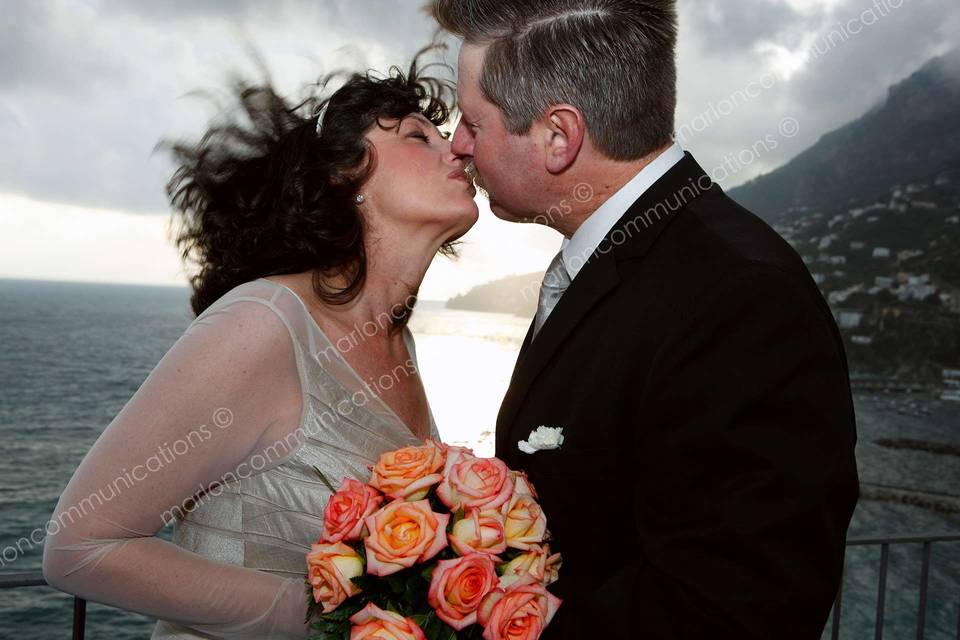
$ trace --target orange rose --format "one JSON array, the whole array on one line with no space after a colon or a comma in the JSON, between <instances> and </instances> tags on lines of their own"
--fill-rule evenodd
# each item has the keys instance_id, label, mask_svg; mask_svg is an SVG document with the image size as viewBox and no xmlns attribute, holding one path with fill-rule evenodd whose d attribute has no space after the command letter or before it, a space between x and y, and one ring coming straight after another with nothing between
<instances>
[{"instance_id":1,"label":"orange rose","mask_svg":"<svg viewBox=\"0 0 960 640\"><path fill-rule=\"evenodd\" d=\"M375 511L382 503L384 498L377 490L356 480L345 478L337 492L329 500L324 510L324 519L322 541L327 542L351 541L360 540L364 519Z\"/></svg>"},{"instance_id":2,"label":"orange rose","mask_svg":"<svg viewBox=\"0 0 960 640\"><path fill-rule=\"evenodd\" d=\"M404 448L382 454L373 469L370 485L378 489L391 498L412 501L423 499L431 487L442 480L441 470L444 466L446 456L444 447L431 440L426 440L424 446Z\"/></svg>"},{"instance_id":3,"label":"orange rose","mask_svg":"<svg viewBox=\"0 0 960 640\"><path fill-rule=\"evenodd\" d=\"M529 576L545 586L558 580L561 561L560 553L551 555L549 545L531 545L530 550L516 557L501 567L500 587L506 588L515 583L525 576Z\"/></svg>"},{"instance_id":4,"label":"orange rose","mask_svg":"<svg viewBox=\"0 0 960 640\"><path fill-rule=\"evenodd\" d=\"M459 631L477 622L477 611L483 598L491 591L497 587L498 581L494 564L494 558L487 554L471 553L460 558L439 561L433 572L428 597L429 604L435 611L438 617L450 626Z\"/></svg>"},{"instance_id":5,"label":"orange rose","mask_svg":"<svg viewBox=\"0 0 960 640\"><path fill-rule=\"evenodd\" d=\"M424 633L415 622L396 613L382 610L371 602L363 609L349 618L352 626L349 640L426 640Z\"/></svg>"},{"instance_id":6,"label":"orange rose","mask_svg":"<svg viewBox=\"0 0 960 640\"><path fill-rule=\"evenodd\" d=\"M323 604L323 613L328 613L336 609L343 601L352 596L358 594L360 590L350 579L363 574L363 562L354 549L340 542L329 544L314 543L306 555L309 582L312 586L314 601Z\"/></svg>"},{"instance_id":7,"label":"orange rose","mask_svg":"<svg viewBox=\"0 0 960 640\"><path fill-rule=\"evenodd\" d=\"M547 522L544 512L531 493L519 493L515 492L509 501L503 505L502 510L505 521L504 527L507 546L515 549L528 550L534 545L540 544L545 539Z\"/></svg>"},{"instance_id":8,"label":"orange rose","mask_svg":"<svg viewBox=\"0 0 960 640\"><path fill-rule=\"evenodd\" d=\"M537 640L555 614L561 603L560 599L548 592L542 584L532 584L529 577L524 577L505 590L497 589L489 593L484 599L478 611L478 621L484 627L483 640Z\"/></svg>"},{"instance_id":9,"label":"orange rose","mask_svg":"<svg viewBox=\"0 0 960 640\"><path fill-rule=\"evenodd\" d=\"M364 540L367 552L367 573L379 576L386 576L432 558L448 545L446 530L451 514L433 513L428 500L409 502L398 500L390 503L379 511L367 517L365 521L369 534Z\"/></svg>"},{"instance_id":10,"label":"orange rose","mask_svg":"<svg viewBox=\"0 0 960 640\"><path fill-rule=\"evenodd\" d=\"M474 509L468 512L465 517L455 522L449 536L450 545L461 555L477 552L492 554L500 553L506 550L506 545L504 527L504 517L497 509L482 511Z\"/></svg>"},{"instance_id":11,"label":"orange rose","mask_svg":"<svg viewBox=\"0 0 960 640\"><path fill-rule=\"evenodd\" d=\"M449 448L442 480L437 490L437 495L444 504L452 510L462 509L496 509L508 501L513 493L515 483L506 465L498 458L477 458L465 450Z\"/></svg>"}]
</instances>

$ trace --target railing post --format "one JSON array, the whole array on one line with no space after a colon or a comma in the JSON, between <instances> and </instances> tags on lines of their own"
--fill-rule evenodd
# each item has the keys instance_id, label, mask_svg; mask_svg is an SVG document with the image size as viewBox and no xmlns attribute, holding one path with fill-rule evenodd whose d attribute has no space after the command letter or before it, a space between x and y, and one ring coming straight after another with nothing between
<instances>
[{"instance_id":1,"label":"railing post","mask_svg":"<svg viewBox=\"0 0 960 640\"><path fill-rule=\"evenodd\" d=\"M917 640L923 640L925 632L925 615L929 574L932 544L928 541L923 543L923 547L922 562L917 623Z\"/></svg>"},{"instance_id":2,"label":"railing post","mask_svg":"<svg viewBox=\"0 0 960 640\"><path fill-rule=\"evenodd\" d=\"M86 601L78 597L74 597L73 618L73 640L84 640L85 630L85 619Z\"/></svg>"},{"instance_id":3,"label":"railing post","mask_svg":"<svg viewBox=\"0 0 960 640\"><path fill-rule=\"evenodd\" d=\"M875 633L876 640L882 640L883 635L885 600L885 592L887 573L889 550L889 544L884 542L881 546L881 562L878 589L878 600Z\"/></svg>"},{"instance_id":4,"label":"railing post","mask_svg":"<svg viewBox=\"0 0 960 640\"><path fill-rule=\"evenodd\" d=\"M957 622L957 640L960 640L960 598L958 598Z\"/></svg>"},{"instance_id":5,"label":"railing post","mask_svg":"<svg viewBox=\"0 0 960 640\"><path fill-rule=\"evenodd\" d=\"M832 640L839 640L840 634L840 623L843 586L843 574L841 574L840 584L837 593L834 605L834 609L832 623L832 632L831 636Z\"/></svg>"}]
</instances>

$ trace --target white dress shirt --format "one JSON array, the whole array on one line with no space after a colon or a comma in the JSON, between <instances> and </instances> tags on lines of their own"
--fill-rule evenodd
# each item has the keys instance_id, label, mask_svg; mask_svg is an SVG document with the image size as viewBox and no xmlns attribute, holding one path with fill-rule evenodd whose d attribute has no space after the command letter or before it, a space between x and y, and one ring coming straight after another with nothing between
<instances>
[{"instance_id":1,"label":"white dress shirt","mask_svg":"<svg viewBox=\"0 0 960 640\"><path fill-rule=\"evenodd\" d=\"M684 151L675 141L673 144L642 169L628 182L611 196L583 222L571 238L564 238L561 247L564 265L572 281L592 255L603 239L634 202L684 156Z\"/></svg>"}]
</instances>

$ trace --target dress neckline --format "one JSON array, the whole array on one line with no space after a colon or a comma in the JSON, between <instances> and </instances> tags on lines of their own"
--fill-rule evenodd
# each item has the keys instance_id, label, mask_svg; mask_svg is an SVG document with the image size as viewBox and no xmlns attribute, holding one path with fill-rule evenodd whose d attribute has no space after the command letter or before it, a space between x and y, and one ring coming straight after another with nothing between
<instances>
[{"instance_id":1,"label":"dress neckline","mask_svg":"<svg viewBox=\"0 0 960 640\"><path fill-rule=\"evenodd\" d=\"M310 324L328 345L332 346L337 357L346 369L360 384L362 388L369 390L369 386L343 355L338 350L313 317L305 303L298 293L284 284L263 277L257 278L286 290L296 299ZM416 440L422 440L379 394L371 393L376 402ZM413 357L413 349L411 345L412 335L407 326L402 328L405 345L408 351L408 356ZM431 427L429 437L434 437L434 432L436 427L433 415L427 398L428 415Z\"/></svg>"}]
</instances>

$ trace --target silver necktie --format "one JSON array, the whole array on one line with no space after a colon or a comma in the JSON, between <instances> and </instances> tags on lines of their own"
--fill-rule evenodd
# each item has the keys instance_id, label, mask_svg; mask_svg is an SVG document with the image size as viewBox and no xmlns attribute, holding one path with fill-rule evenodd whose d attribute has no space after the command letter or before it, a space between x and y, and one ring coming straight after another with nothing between
<instances>
[{"instance_id":1,"label":"silver necktie","mask_svg":"<svg viewBox=\"0 0 960 640\"><path fill-rule=\"evenodd\" d=\"M548 317L571 282L570 277L564 264L561 251L555 257L546 271L540 290L537 313L535 319L533 338L537 335Z\"/></svg>"}]
</instances>

